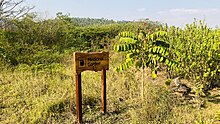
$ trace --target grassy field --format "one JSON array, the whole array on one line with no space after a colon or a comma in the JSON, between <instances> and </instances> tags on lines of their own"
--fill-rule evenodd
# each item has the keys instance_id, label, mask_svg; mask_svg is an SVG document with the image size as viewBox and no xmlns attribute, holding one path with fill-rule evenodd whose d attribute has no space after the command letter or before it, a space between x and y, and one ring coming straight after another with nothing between
<instances>
[{"instance_id":1,"label":"grassy field","mask_svg":"<svg viewBox=\"0 0 220 124\"><path fill-rule=\"evenodd\" d=\"M153 123L158 124L162 123L169 124L173 123L178 124L206 124L216 124L220 123L216 116L220 111L220 89L214 89L211 96L198 98L194 94L190 94L191 97L187 98L183 98L180 93L172 93L172 82L170 87L165 85L166 75L163 71L159 73L157 79L153 80L150 76L149 70L144 70L144 75L142 78L142 71L132 68L122 73L118 73L112 70L116 66L121 63L121 56L115 53L110 53L110 68L107 72L107 113L103 114L101 111L101 77L99 72L95 72L87 71L82 73L83 112L83 121L86 123L126 123L130 124L143 123ZM76 123L75 108L75 82L71 59L65 61L70 64L47 70L30 70L30 67L22 65L13 70L3 70L0 74L0 123L3 124L26 123L31 123L35 124L42 123L54 124L67 123L65 124ZM141 98L141 82L144 81L144 99Z\"/></svg>"}]
</instances>

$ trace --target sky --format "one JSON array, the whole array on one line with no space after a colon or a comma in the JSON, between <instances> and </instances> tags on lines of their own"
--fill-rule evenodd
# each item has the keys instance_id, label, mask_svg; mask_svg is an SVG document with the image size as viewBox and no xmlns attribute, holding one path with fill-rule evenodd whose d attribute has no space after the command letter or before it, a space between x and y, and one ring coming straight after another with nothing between
<instances>
[{"instance_id":1,"label":"sky","mask_svg":"<svg viewBox=\"0 0 220 124\"><path fill-rule=\"evenodd\" d=\"M72 17L80 17L99 18L103 18L117 20L128 20L130 21L142 19L146 19L147 18L153 21L158 21L162 23L166 23L171 26L172 25L182 27L186 24L191 23L195 20L193 19L200 20L205 20L208 26L213 27L220 27L220 0L26 0L25 4L31 6L36 6L32 11L38 12L41 18L54 18L57 12L61 12L64 14L68 14Z\"/></svg>"}]
</instances>

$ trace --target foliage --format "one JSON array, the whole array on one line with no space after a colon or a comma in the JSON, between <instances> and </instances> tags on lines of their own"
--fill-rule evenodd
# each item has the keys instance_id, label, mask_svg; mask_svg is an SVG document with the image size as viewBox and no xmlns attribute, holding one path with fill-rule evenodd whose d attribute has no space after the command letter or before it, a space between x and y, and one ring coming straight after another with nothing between
<instances>
[{"instance_id":1,"label":"foliage","mask_svg":"<svg viewBox=\"0 0 220 124\"><path fill-rule=\"evenodd\" d=\"M4 48L0 47L0 60L4 61L13 65L17 65L18 63L18 61L8 53L7 52Z\"/></svg>"},{"instance_id":2,"label":"foliage","mask_svg":"<svg viewBox=\"0 0 220 124\"><path fill-rule=\"evenodd\" d=\"M18 63L23 64L27 64L30 66L33 64L43 64L48 65L54 63L59 63L68 55L72 54L73 51L98 51L101 49L109 49L111 44L112 40L118 32L126 28L130 30L135 28L136 23L124 24L114 24L99 26L80 26L74 22L70 21L73 19L68 16L60 14L58 13L55 19L42 20L37 18L37 14L31 13L20 19L14 19L13 22L7 29L1 30L1 36L0 40L1 50L1 62L6 63L6 64L11 62L8 61L17 60L11 64L16 65Z\"/></svg>"},{"instance_id":3,"label":"foliage","mask_svg":"<svg viewBox=\"0 0 220 124\"><path fill-rule=\"evenodd\" d=\"M140 30L137 35L131 32L123 32L119 33L120 40L120 44L114 46L114 50L118 51L119 52L126 52L126 58L125 63L120 66L116 68L116 71L122 71L127 68L128 68L134 64L137 68L151 68L152 70L152 77L155 78L158 64L158 62L166 63L169 67L176 67L177 65L178 64L168 58L167 57L169 53L168 52L169 44L165 41L163 41L167 39L167 33L163 31L159 31L152 33L147 33L142 30Z\"/></svg>"},{"instance_id":4,"label":"foliage","mask_svg":"<svg viewBox=\"0 0 220 124\"><path fill-rule=\"evenodd\" d=\"M175 69L168 69L170 73L177 76L181 76L187 79L193 83L191 84L199 89L203 89L206 87L208 87L211 82L214 82L220 79L220 63L220 34L219 30L213 30L205 25L204 22L200 21L199 25L195 22L192 24L188 25L187 24L185 29L182 29L174 27L173 26L169 28L165 26L164 26L162 30L166 31L169 39L168 40L170 45L169 54L170 52L169 58L177 61L181 63L179 68Z\"/></svg>"}]
</instances>

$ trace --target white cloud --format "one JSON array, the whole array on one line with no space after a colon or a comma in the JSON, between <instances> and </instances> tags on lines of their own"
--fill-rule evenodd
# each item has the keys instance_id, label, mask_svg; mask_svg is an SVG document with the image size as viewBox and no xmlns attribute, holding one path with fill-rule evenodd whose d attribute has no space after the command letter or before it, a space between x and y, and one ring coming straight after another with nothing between
<instances>
[{"instance_id":1,"label":"white cloud","mask_svg":"<svg viewBox=\"0 0 220 124\"><path fill-rule=\"evenodd\" d=\"M186 9L183 8L179 9L172 9L168 11L171 13L180 13L193 14L199 13L200 10L196 9Z\"/></svg>"},{"instance_id":2,"label":"white cloud","mask_svg":"<svg viewBox=\"0 0 220 124\"><path fill-rule=\"evenodd\" d=\"M172 25L184 27L186 23L192 23L196 17L197 20L205 20L205 23L207 23L207 25L214 28L217 24L219 27L220 17L219 19L220 13L220 8L207 8L203 9L191 8L190 9L186 8L172 8L174 9L165 10L156 12L157 16L155 18L155 14L154 17L155 19L161 21L170 25Z\"/></svg>"},{"instance_id":3,"label":"white cloud","mask_svg":"<svg viewBox=\"0 0 220 124\"><path fill-rule=\"evenodd\" d=\"M209 13L214 14L220 14L220 9L213 8L213 9L206 10L206 13L209 14Z\"/></svg>"},{"instance_id":4,"label":"white cloud","mask_svg":"<svg viewBox=\"0 0 220 124\"><path fill-rule=\"evenodd\" d=\"M157 14L167 14L169 12L165 11L158 11Z\"/></svg>"},{"instance_id":5,"label":"white cloud","mask_svg":"<svg viewBox=\"0 0 220 124\"><path fill-rule=\"evenodd\" d=\"M215 8L205 9L193 9L179 8L175 8L177 9L172 9L164 11L160 11L156 13L159 14L171 14L175 15L186 14L198 14L202 15L201 14L203 15L210 14L208 15L213 14L220 14L220 9Z\"/></svg>"},{"instance_id":6,"label":"white cloud","mask_svg":"<svg viewBox=\"0 0 220 124\"><path fill-rule=\"evenodd\" d=\"M140 8L136 10L139 12L143 12L147 9L145 8Z\"/></svg>"}]
</instances>

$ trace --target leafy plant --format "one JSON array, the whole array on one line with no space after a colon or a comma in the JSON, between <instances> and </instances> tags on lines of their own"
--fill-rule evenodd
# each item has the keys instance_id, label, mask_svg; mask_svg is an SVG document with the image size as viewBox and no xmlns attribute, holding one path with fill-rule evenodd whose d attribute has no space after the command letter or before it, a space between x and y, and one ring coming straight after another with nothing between
<instances>
[{"instance_id":1,"label":"leafy plant","mask_svg":"<svg viewBox=\"0 0 220 124\"><path fill-rule=\"evenodd\" d=\"M125 52L126 54L126 59L124 63L118 67L117 66L116 71L122 71L132 66L133 65L138 68L150 68L152 71L152 77L155 78L156 76L157 67L159 62L164 63L170 67L177 67L179 63L177 63L166 57L169 55L169 50L168 52L169 47L169 43L166 41L167 37L167 33L163 31L158 31L151 34L148 34L142 31L138 31L140 32L136 36L134 33L130 32L123 32L119 33L120 40L120 44L114 46L114 50L118 52Z\"/></svg>"},{"instance_id":2,"label":"leafy plant","mask_svg":"<svg viewBox=\"0 0 220 124\"><path fill-rule=\"evenodd\" d=\"M178 66L178 63L175 62L166 57L167 56L169 55L168 48L169 50L169 45L166 41L167 33L163 31L159 31L152 33L148 32L148 33L143 30L139 30L137 34L130 32L122 32L117 35L121 38L119 40L119 44L114 46L114 50L118 52L125 52L126 54L126 59L124 63L115 69L117 72L122 71L132 66L133 64L137 68L142 68L142 87L141 94L143 100L144 96L144 69L146 68L150 68L152 72L151 73L152 78L155 79L157 76L157 71L158 63L164 63L171 68L174 67L174 68Z\"/></svg>"}]
</instances>

